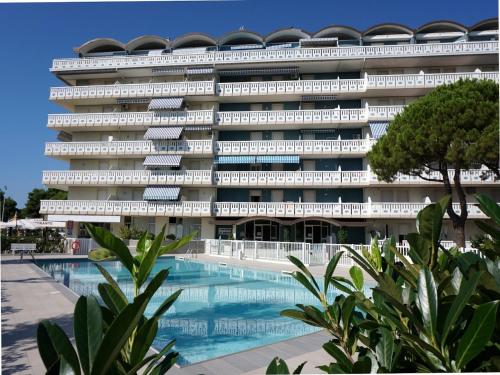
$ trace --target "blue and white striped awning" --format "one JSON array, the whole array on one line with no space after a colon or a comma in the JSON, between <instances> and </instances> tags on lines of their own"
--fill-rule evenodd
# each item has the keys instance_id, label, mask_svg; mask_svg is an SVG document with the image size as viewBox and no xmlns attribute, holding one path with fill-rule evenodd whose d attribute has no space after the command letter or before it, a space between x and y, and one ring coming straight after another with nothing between
<instances>
[{"instance_id":1,"label":"blue and white striped awning","mask_svg":"<svg viewBox=\"0 0 500 375\"><path fill-rule=\"evenodd\" d=\"M299 43L301 47L306 47L325 46L337 46L338 44L338 38L336 37L327 37L325 38L317 38L301 39L300 38Z\"/></svg>"},{"instance_id":2,"label":"blue and white striped awning","mask_svg":"<svg viewBox=\"0 0 500 375\"><path fill-rule=\"evenodd\" d=\"M274 163L293 164L298 164L299 162L299 156L295 155L264 155L262 156L256 156L256 163Z\"/></svg>"},{"instance_id":3,"label":"blue and white striped awning","mask_svg":"<svg viewBox=\"0 0 500 375\"><path fill-rule=\"evenodd\" d=\"M369 123L373 139L378 139L384 135L386 133L388 125L389 125L388 122L373 122Z\"/></svg>"},{"instance_id":4,"label":"blue and white striped awning","mask_svg":"<svg viewBox=\"0 0 500 375\"><path fill-rule=\"evenodd\" d=\"M174 166L176 167L180 165L181 157L181 155L148 155L150 156L146 156L145 160L142 164L146 167L157 167Z\"/></svg>"},{"instance_id":5,"label":"blue and white striped awning","mask_svg":"<svg viewBox=\"0 0 500 375\"><path fill-rule=\"evenodd\" d=\"M255 156L241 156L237 155L239 156L216 156L216 157L214 161L216 164L250 164L255 163Z\"/></svg>"},{"instance_id":6,"label":"blue and white striped awning","mask_svg":"<svg viewBox=\"0 0 500 375\"><path fill-rule=\"evenodd\" d=\"M157 110L176 109L180 109L182 106L183 102L183 98L181 97L168 97L164 98L156 98L152 99L148 107L148 110Z\"/></svg>"},{"instance_id":7,"label":"blue and white striped awning","mask_svg":"<svg viewBox=\"0 0 500 375\"><path fill-rule=\"evenodd\" d=\"M274 68L263 68L243 69L223 70L219 71L219 76L237 76L268 75L291 74L298 74L300 68L296 67L278 67Z\"/></svg>"},{"instance_id":8,"label":"blue and white striped awning","mask_svg":"<svg viewBox=\"0 0 500 375\"><path fill-rule=\"evenodd\" d=\"M143 200L148 201L158 201L177 200L180 192L180 187L174 186L156 186L147 186L144 191L143 196Z\"/></svg>"},{"instance_id":9,"label":"blue and white striped awning","mask_svg":"<svg viewBox=\"0 0 500 375\"><path fill-rule=\"evenodd\" d=\"M149 127L144 136L144 140L158 140L175 139L179 139L183 129L182 127Z\"/></svg>"},{"instance_id":10,"label":"blue and white striped awning","mask_svg":"<svg viewBox=\"0 0 500 375\"><path fill-rule=\"evenodd\" d=\"M195 68L187 68L186 70L186 74L189 75L209 75L214 73L214 68L212 67L197 67Z\"/></svg>"},{"instance_id":11,"label":"blue and white striped awning","mask_svg":"<svg viewBox=\"0 0 500 375\"><path fill-rule=\"evenodd\" d=\"M117 100L117 104L145 104L151 101L150 100L149 98L118 98Z\"/></svg>"},{"instance_id":12,"label":"blue and white striped awning","mask_svg":"<svg viewBox=\"0 0 500 375\"><path fill-rule=\"evenodd\" d=\"M210 131L212 128L212 126L210 125L188 125L183 128L183 131Z\"/></svg>"},{"instance_id":13,"label":"blue and white striped awning","mask_svg":"<svg viewBox=\"0 0 500 375\"><path fill-rule=\"evenodd\" d=\"M308 134L324 133L329 134L336 134L338 133L338 129L334 129L328 128L326 129L306 129L300 130L301 133Z\"/></svg>"}]
</instances>

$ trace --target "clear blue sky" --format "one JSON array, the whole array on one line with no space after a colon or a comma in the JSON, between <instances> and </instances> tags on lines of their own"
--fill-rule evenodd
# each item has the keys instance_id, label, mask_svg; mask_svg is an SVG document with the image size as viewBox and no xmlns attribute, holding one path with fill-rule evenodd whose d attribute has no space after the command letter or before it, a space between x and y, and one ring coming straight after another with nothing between
<instances>
[{"instance_id":1,"label":"clear blue sky","mask_svg":"<svg viewBox=\"0 0 500 375\"><path fill-rule=\"evenodd\" d=\"M50 103L48 99L49 87L63 85L48 70L54 57L72 57L72 48L94 37L112 37L124 42L143 34L153 34L171 38L187 32L198 31L218 36L243 26L247 29L265 34L279 28L292 26L314 31L331 24L341 24L363 29L375 24L385 22L396 22L415 27L433 20L445 19L454 20L469 26L485 18L498 17L497 0L420 0L416 1L394 0L321 1L311 0L248 0L244 1L198 2L91 3L27 4L0 4L0 32L2 36L0 66L2 77L0 86L2 113L0 128L0 187L8 185L8 194L18 201L18 207L23 207L28 193L35 187L41 187L41 170L66 169L65 163L43 156L44 142L54 140L57 133L46 128L47 113L65 112L62 108Z\"/></svg>"}]
</instances>

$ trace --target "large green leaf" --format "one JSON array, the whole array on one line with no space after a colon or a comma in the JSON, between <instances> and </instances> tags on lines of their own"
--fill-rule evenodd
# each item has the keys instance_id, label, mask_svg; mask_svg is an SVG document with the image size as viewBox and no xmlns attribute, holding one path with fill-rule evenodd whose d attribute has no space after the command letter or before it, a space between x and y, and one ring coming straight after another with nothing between
<instances>
[{"instance_id":1,"label":"large green leaf","mask_svg":"<svg viewBox=\"0 0 500 375\"><path fill-rule=\"evenodd\" d=\"M292 273L292 277L293 277L301 284L307 289L319 300L321 300L321 297L319 292L319 288L316 289L310 282L308 278L302 273L297 271L296 271Z\"/></svg>"},{"instance_id":2,"label":"large green leaf","mask_svg":"<svg viewBox=\"0 0 500 375\"><path fill-rule=\"evenodd\" d=\"M470 280L465 280L463 277L458 294L454 300L446 317L441 336L442 345L444 345L449 334L450 330L457 321L470 298L474 293L476 289L477 284L481 276L482 272L478 272L473 274Z\"/></svg>"},{"instance_id":3,"label":"large green leaf","mask_svg":"<svg viewBox=\"0 0 500 375\"><path fill-rule=\"evenodd\" d=\"M158 329L158 318L153 317L140 326L138 330L134 341L132 347L130 357L130 364L135 365L139 363L143 360L149 349L157 333Z\"/></svg>"},{"instance_id":4,"label":"large green leaf","mask_svg":"<svg viewBox=\"0 0 500 375\"><path fill-rule=\"evenodd\" d=\"M126 302L128 301L126 296L123 292L118 284L115 280L108 272L104 267L99 264L96 263L95 265L98 269L105 279L111 286L115 291L121 298L122 300Z\"/></svg>"},{"instance_id":5,"label":"large green leaf","mask_svg":"<svg viewBox=\"0 0 500 375\"><path fill-rule=\"evenodd\" d=\"M268 366L266 371L266 375L286 375L290 374L288 367L285 361L278 357L275 357Z\"/></svg>"},{"instance_id":6,"label":"large green leaf","mask_svg":"<svg viewBox=\"0 0 500 375\"><path fill-rule=\"evenodd\" d=\"M464 367L482 351L492 336L496 322L496 317L499 301L493 301L480 305L477 309L474 314L471 322L463 335L460 339L456 356L456 365L457 369L464 369Z\"/></svg>"},{"instance_id":7,"label":"large green leaf","mask_svg":"<svg viewBox=\"0 0 500 375\"><path fill-rule=\"evenodd\" d=\"M349 372L353 369L352 368L353 364L343 351L339 348L335 342L331 341L329 341L323 345L324 350L334 358L344 371Z\"/></svg>"},{"instance_id":8,"label":"large green leaf","mask_svg":"<svg viewBox=\"0 0 500 375\"><path fill-rule=\"evenodd\" d=\"M157 353L153 361L150 362L148 366L143 373L146 374L150 374L152 370L159 362L163 357L167 355L168 352L172 349L175 344L176 340L172 340L164 346L160 351L161 352ZM131 375L135 375L135 373L131 373L133 374L128 374Z\"/></svg>"},{"instance_id":9,"label":"large green leaf","mask_svg":"<svg viewBox=\"0 0 500 375\"><path fill-rule=\"evenodd\" d=\"M288 258L295 266L299 268L306 277L311 280L315 287L318 292L320 289L315 279L306 266L297 258L293 256L288 256Z\"/></svg>"},{"instance_id":10,"label":"large green leaf","mask_svg":"<svg viewBox=\"0 0 500 375\"><path fill-rule=\"evenodd\" d=\"M82 369L85 374L90 374L95 356L98 348L102 340L103 330L103 325L101 311L100 307L96 298L92 296L83 296L78 299L75 307L73 320L75 341Z\"/></svg>"},{"instance_id":11,"label":"large green leaf","mask_svg":"<svg viewBox=\"0 0 500 375\"><path fill-rule=\"evenodd\" d=\"M79 375L81 374L78 356L69 339L63 330L58 325L46 320L40 323L43 327L44 332L41 335L49 338L51 342L51 347L57 354L59 358L59 374L74 374ZM53 355L52 351L49 355Z\"/></svg>"},{"instance_id":12,"label":"large green leaf","mask_svg":"<svg viewBox=\"0 0 500 375\"><path fill-rule=\"evenodd\" d=\"M116 255L114 253L107 249L103 248L96 248L98 249L91 250L88 255L88 258L92 261L96 262L103 261L112 260L116 259Z\"/></svg>"},{"instance_id":13,"label":"large green leaf","mask_svg":"<svg viewBox=\"0 0 500 375\"><path fill-rule=\"evenodd\" d=\"M340 259L344 252L342 251L338 251L332 258L329 262L326 269L324 279L324 288L323 292L326 296L328 292L328 288L332 278L334 272Z\"/></svg>"},{"instance_id":14,"label":"large green leaf","mask_svg":"<svg viewBox=\"0 0 500 375\"><path fill-rule=\"evenodd\" d=\"M179 356L179 353L175 352L171 352L166 355L160 363L153 368L151 372L148 373L148 375L162 375L166 373L177 361Z\"/></svg>"},{"instance_id":15,"label":"large green leaf","mask_svg":"<svg viewBox=\"0 0 500 375\"><path fill-rule=\"evenodd\" d=\"M433 275L429 269L424 268L420 271L418 283L417 305L422 315L424 326L435 341L437 334L436 336L437 318L438 310L437 291Z\"/></svg>"},{"instance_id":16,"label":"large green leaf","mask_svg":"<svg viewBox=\"0 0 500 375\"><path fill-rule=\"evenodd\" d=\"M372 239L371 246L370 245L371 253L371 262L374 269L379 272L382 270L382 258L380 249L378 243L378 237L374 237L376 238Z\"/></svg>"},{"instance_id":17,"label":"large green leaf","mask_svg":"<svg viewBox=\"0 0 500 375\"><path fill-rule=\"evenodd\" d=\"M357 266L353 266L349 269L349 273L353 282L353 283L357 290L361 291L363 290L364 282L363 272L361 268Z\"/></svg>"},{"instance_id":18,"label":"large green leaf","mask_svg":"<svg viewBox=\"0 0 500 375\"><path fill-rule=\"evenodd\" d=\"M169 252L182 247L186 245L190 242L191 242L194 237L196 234L196 232L193 232L186 236L185 236L178 240L172 242L165 245L160 248L159 253L160 256L165 254Z\"/></svg>"},{"instance_id":19,"label":"large green leaf","mask_svg":"<svg viewBox=\"0 0 500 375\"><path fill-rule=\"evenodd\" d=\"M134 302L126 306L115 319L107 331L96 354L92 371L92 375L97 375L106 374L113 364L120 352L122 348L136 328L138 323L142 318L150 297L145 292L135 298Z\"/></svg>"},{"instance_id":20,"label":"large green leaf","mask_svg":"<svg viewBox=\"0 0 500 375\"><path fill-rule=\"evenodd\" d=\"M57 351L53 344L48 331L48 327L51 323L47 320L42 320L39 324L37 328L37 344L39 352L46 369L49 369L58 364L59 358Z\"/></svg>"},{"instance_id":21,"label":"large green leaf","mask_svg":"<svg viewBox=\"0 0 500 375\"><path fill-rule=\"evenodd\" d=\"M303 368L307 362L306 360L305 362L303 362L298 366L297 367L293 372L292 374L301 374L301 373L303 369Z\"/></svg>"},{"instance_id":22,"label":"large green leaf","mask_svg":"<svg viewBox=\"0 0 500 375\"><path fill-rule=\"evenodd\" d=\"M139 255L143 256L141 255L146 251L148 242L148 233L146 230L141 236L138 241L136 247L136 251Z\"/></svg>"},{"instance_id":23,"label":"large green leaf","mask_svg":"<svg viewBox=\"0 0 500 375\"><path fill-rule=\"evenodd\" d=\"M110 284L106 283L99 283L98 286L98 291L101 298L108 308L116 315L120 313L128 304L128 300L123 298Z\"/></svg>"},{"instance_id":24,"label":"large green leaf","mask_svg":"<svg viewBox=\"0 0 500 375\"><path fill-rule=\"evenodd\" d=\"M381 367L385 368L388 372L392 372L392 367L393 357L395 346L394 338L390 330L386 328L379 328L378 331L380 335L378 342L376 346L376 352L378 361Z\"/></svg>"},{"instance_id":25,"label":"large green leaf","mask_svg":"<svg viewBox=\"0 0 500 375\"><path fill-rule=\"evenodd\" d=\"M91 235L94 240L102 247L110 251L116 255L129 272L133 275L134 269L134 260L127 246L118 238L104 228L97 227L90 224L86 224L86 228Z\"/></svg>"},{"instance_id":26,"label":"large green leaf","mask_svg":"<svg viewBox=\"0 0 500 375\"><path fill-rule=\"evenodd\" d=\"M157 317L160 318L173 304L177 299L181 293L182 293L183 289L179 289L171 295L165 300L162 303L157 309L153 315L153 317Z\"/></svg>"},{"instance_id":27,"label":"large green leaf","mask_svg":"<svg viewBox=\"0 0 500 375\"><path fill-rule=\"evenodd\" d=\"M142 286L149 276L152 269L159 255L159 251L160 247L165 235L165 231L166 227L164 225L161 231L155 238L150 248L144 255L138 271L136 280L138 288Z\"/></svg>"},{"instance_id":28,"label":"large green leaf","mask_svg":"<svg viewBox=\"0 0 500 375\"><path fill-rule=\"evenodd\" d=\"M500 207L497 203L487 196L483 194L475 194L475 197L479 203L479 206L482 211L498 225L500 225Z\"/></svg>"}]
</instances>

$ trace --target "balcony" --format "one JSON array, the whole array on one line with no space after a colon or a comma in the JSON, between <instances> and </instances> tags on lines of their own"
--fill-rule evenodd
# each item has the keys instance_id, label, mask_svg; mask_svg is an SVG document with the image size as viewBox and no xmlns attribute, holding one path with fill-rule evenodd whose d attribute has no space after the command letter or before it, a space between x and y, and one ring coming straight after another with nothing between
<instances>
[{"instance_id":1,"label":"balcony","mask_svg":"<svg viewBox=\"0 0 500 375\"><path fill-rule=\"evenodd\" d=\"M493 41L474 42L393 45L369 46L362 46L311 48L300 48L277 50L231 51L217 51L192 54L165 54L158 56L137 56L54 59L51 71L60 73L75 71L88 71L104 69L140 68L166 66L179 66L214 65L218 68L235 64L287 62L301 62L364 59L372 59L404 57L455 56L463 55L498 54L498 41Z\"/></svg>"},{"instance_id":2,"label":"balcony","mask_svg":"<svg viewBox=\"0 0 500 375\"><path fill-rule=\"evenodd\" d=\"M248 187L277 187L281 188L292 187L360 187L392 185L403 186L432 186L441 185L441 182L432 182L424 180L418 177L401 174L397 175L395 181L390 184L378 180L376 175L372 171L365 170L363 171L218 171L214 172L214 181L217 186ZM462 185L498 185L500 181L496 181L492 173L488 173L486 179L482 177L484 170L464 170L461 174ZM433 172L426 177L435 179L440 178L439 172ZM452 178L454 171L450 169L449 173Z\"/></svg>"},{"instance_id":3,"label":"balcony","mask_svg":"<svg viewBox=\"0 0 500 375\"><path fill-rule=\"evenodd\" d=\"M68 156L91 157L106 156L131 158L132 157L140 157L148 155L163 154L177 154L189 156L196 155L211 155L213 148L211 140L194 140L180 141L163 141L159 142L143 141L127 141L97 142L47 142L45 146L45 156L64 157Z\"/></svg>"},{"instance_id":4,"label":"balcony","mask_svg":"<svg viewBox=\"0 0 500 375\"><path fill-rule=\"evenodd\" d=\"M370 90L391 89L419 89L434 88L440 85L453 83L461 79L491 79L498 83L498 72L477 73L473 72L463 72L465 73L427 74L376 75L367 75L361 79L311 80L283 81L245 82L223 83L218 83L217 86L219 96L224 97L269 96L290 95L288 96L311 95L327 95L349 93L365 93Z\"/></svg>"},{"instance_id":5,"label":"balcony","mask_svg":"<svg viewBox=\"0 0 500 375\"><path fill-rule=\"evenodd\" d=\"M212 185L212 172L209 170L183 170L161 171L139 170L70 170L66 171L44 171L42 180L44 185L51 186L75 186L128 185L135 186L158 185L191 185L195 186L208 185Z\"/></svg>"},{"instance_id":6,"label":"balcony","mask_svg":"<svg viewBox=\"0 0 500 375\"><path fill-rule=\"evenodd\" d=\"M40 214L65 215L98 215L121 216L157 216L198 217L206 217L211 216L211 203L202 201L163 202L159 203L140 201L114 201L78 200L42 200L40 207Z\"/></svg>"},{"instance_id":7,"label":"balcony","mask_svg":"<svg viewBox=\"0 0 500 375\"><path fill-rule=\"evenodd\" d=\"M317 126L328 125L334 123L350 123L354 124L365 123L370 120L375 121L387 121L393 119L395 115L403 110L405 106L367 106L366 108L352 109L330 109L308 110L292 110L270 111L237 111L217 112L218 125L225 127L238 126L244 125L248 126L271 125L302 126L306 125Z\"/></svg>"},{"instance_id":8,"label":"balcony","mask_svg":"<svg viewBox=\"0 0 500 375\"><path fill-rule=\"evenodd\" d=\"M219 155L290 155L313 156L353 155L362 155L369 151L375 142L373 139L361 139L357 140L282 140L260 141L219 141L215 143L215 152Z\"/></svg>"},{"instance_id":9,"label":"balcony","mask_svg":"<svg viewBox=\"0 0 500 375\"><path fill-rule=\"evenodd\" d=\"M57 130L63 130L85 128L96 128L96 130L112 129L133 130L144 130L152 126L172 126L195 125L209 125L214 123L214 110L200 110L198 111L183 111L161 112L157 113L151 112L123 112L101 113L50 114L48 117L48 127Z\"/></svg>"},{"instance_id":10,"label":"balcony","mask_svg":"<svg viewBox=\"0 0 500 375\"><path fill-rule=\"evenodd\" d=\"M312 217L355 219L377 218L414 219L420 210L428 205L425 203L397 203L393 202L379 203L295 203L261 202L257 203L253 202L214 202L214 215L218 217L244 217L253 216L276 217L287 217L291 218ZM472 204L468 204L469 218L484 218L486 217L476 205ZM460 211L459 204L454 204L454 208L456 212Z\"/></svg>"},{"instance_id":11,"label":"balcony","mask_svg":"<svg viewBox=\"0 0 500 375\"><path fill-rule=\"evenodd\" d=\"M213 96L215 86L214 81L184 81L182 82L154 83L134 84L99 85L85 86L52 87L50 90L50 100L58 101L69 100L75 100L133 98L145 98L171 96Z\"/></svg>"}]
</instances>

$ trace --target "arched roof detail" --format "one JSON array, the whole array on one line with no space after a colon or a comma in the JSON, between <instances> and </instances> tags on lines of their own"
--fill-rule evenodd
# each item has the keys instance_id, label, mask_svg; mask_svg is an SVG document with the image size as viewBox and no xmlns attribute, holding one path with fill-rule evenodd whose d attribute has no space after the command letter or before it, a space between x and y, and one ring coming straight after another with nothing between
<instances>
[{"instance_id":1,"label":"arched roof detail","mask_svg":"<svg viewBox=\"0 0 500 375\"><path fill-rule=\"evenodd\" d=\"M310 34L301 29L295 28L286 28L284 29L279 29L270 33L263 39L267 43L282 43L297 42L301 39L306 39L310 38Z\"/></svg>"},{"instance_id":2,"label":"arched roof detail","mask_svg":"<svg viewBox=\"0 0 500 375\"><path fill-rule=\"evenodd\" d=\"M489 18L491 19L486 19L479 22L473 25L468 29L471 31L475 31L494 30L498 30L498 18Z\"/></svg>"},{"instance_id":3,"label":"arched roof detail","mask_svg":"<svg viewBox=\"0 0 500 375\"><path fill-rule=\"evenodd\" d=\"M144 35L133 39L127 43L126 47L128 51L141 50L164 49L168 47L169 43L168 39L157 36L151 35Z\"/></svg>"},{"instance_id":4,"label":"arched roof detail","mask_svg":"<svg viewBox=\"0 0 500 375\"><path fill-rule=\"evenodd\" d=\"M403 25L394 23L384 23L373 26L369 28L363 32L363 36L385 35L396 34L404 34L413 35L413 30Z\"/></svg>"},{"instance_id":5,"label":"arched roof detail","mask_svg":"<svg viewBox=\"0 0 500 375\"><path fill-rule=\"evenodd\" d=\"M218 41L218 45L228 45L259 44L263 44L263 37L259 34L254 32L243 30L234 31L224 34Z\"/></svg>"},{"instance_id":6,"label":"arched roof detail","mask_svg":"<svg viewBox=\"0 0 500 375\"><path fill-rule=\"evenodd\" d=\"M442 20L444 21L435 21L427 23L423 25L416 29L415 33L430 33L451 32L468 32L467 28L463 25L459 23L452 21Z\"/></svg>"},{"instance_id":7,"label":"arched roof detail","mask_svg":"<svg viewBox=\"0 0 500 375\"><path fill-rule=\"evenodd\" d=\"M361 37L361 32L354 28L346 26L336 25L330 25L320 30L313 34L313 38L319 38L336 37L340 39L345 39L344 37L346 36L350 37L346 39L358 39Z\"/></svg>"},{"instance_id":8,"label":"arched roof detail","mask_svg":"<svg viewBox=\"0 0 500 375\"><path fill-rule=\"evenodd\" d=\"M201 47L207 47L216 46L217 42L214 38L207 34L201 33L189 33L180 36L174 39L171 43L171 48L178 48Z\"/></svg>"},{"instance_id":9,"label":"arched roof detail","mask_svg":"<svg viewBox=\"0 0 500 375\"><path fill-rule=\"evenodd\" d=\"M110 38L97 38L91 40L84 43L79 47L75 48L76 52L82 55L85 55L89 53L100 52L108 52L125 51L126 48L124 44L114 39Z\"/></svg>"}]
</instances>

